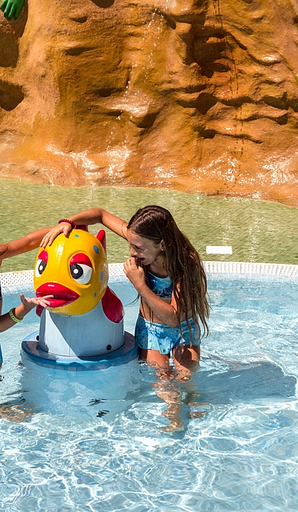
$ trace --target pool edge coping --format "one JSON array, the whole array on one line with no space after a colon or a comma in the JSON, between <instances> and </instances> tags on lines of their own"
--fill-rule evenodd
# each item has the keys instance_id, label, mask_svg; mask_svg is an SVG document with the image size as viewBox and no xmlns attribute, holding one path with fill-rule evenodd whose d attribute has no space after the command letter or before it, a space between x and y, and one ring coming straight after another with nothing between
<instances>
[{"instance_id":1,"label":"pool edge coping","mask_svg":"<svg viewBox=\"0 0 298 512\"><path fill-rule=\"evenodd\" d=\"M235 262L209 261L203 261L204 267L207 274L214 274L226 277L230 275L234 277L255 276L261 277L270 276L298 279L298 265L267 263ZM34 270L22 270L20 271L16 271L0 273L0 279L2 286L25 285L32 284ZM123 263L114 263L109 265L109 275L111 282L117 278L127 279L123 271Z\"/></svg>"}]
</instances>

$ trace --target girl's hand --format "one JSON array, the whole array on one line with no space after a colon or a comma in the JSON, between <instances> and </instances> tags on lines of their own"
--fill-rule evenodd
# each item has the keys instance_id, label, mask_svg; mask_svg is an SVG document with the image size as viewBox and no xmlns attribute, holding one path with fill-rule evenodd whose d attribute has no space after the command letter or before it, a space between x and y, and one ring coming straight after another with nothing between
<instances>
[{"instance_id":1,"label":"girl's hand","mask_svg":"<svg viewBox=\"0 0 298 512\"><path fill-rule=\"evenodd\" d=\"M71 224L66 222L62 222L51 229L43 238L40 244L40 247L46 247L46 245L51 245L56 237L61 233L62 233L67 237L68 237L72 229L72 228Z\"/></svg>"},{"instance_id":2,"label":"girl's hand","mask_svg":"<svg viewBox=\"0 0 298 512\"><path fill-rule=\"evenodd\" d=\"M53 295L48 295L44 297L40 298L32 297L34 298L28 298L24 296L25 295L21 293L20 295L20 299L24 307L27 312L31 311L34 307L39 306L41 306L45 308L50 305L50 303L47 299L53 298Z\"/></svg>"},{"instance_id":3,"label":"girl's hand","mask_svg":"<svg viewBox=\"0 0 298 512\"><path fill-rule=\"evenodd\" d=\"M145 283L145 275L144 271L142 267L137 265L136 260L135 258L131 257L129 258L128 258L124 264L124 272L125 274L136 289L139 292L141 288Z\"/></svg>"}]
</instances>

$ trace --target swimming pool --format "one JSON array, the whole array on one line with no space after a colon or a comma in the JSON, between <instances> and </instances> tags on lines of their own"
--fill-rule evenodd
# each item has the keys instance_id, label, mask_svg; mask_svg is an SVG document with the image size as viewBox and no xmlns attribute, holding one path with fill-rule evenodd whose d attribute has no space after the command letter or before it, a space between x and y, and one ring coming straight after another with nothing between
<instances>
[{"instance_id":1,"label":"swimming pool","mask_svg":"<svg viewBox=\"0 0 298 512\"><path fill-rule=\"evenodd\" d=\"M157 381L152 369L134 360L128 365L96 372L49 372L46 368L20 366L20 342L29 333L37 329L37 318L33 312L20 324L0 336L4 361L1 371L1 406L0 431L1 456L0 475L0 509L8 511L100 511L172 512L257 510L262 511L281 510L296 512L298 508L298 445L298 406L297 402L298 352L297 338L298 316L297 295L298 271L297 266L225 263L206 263L212 309L210 323L211 335L203 342L201 368L188 383ZM125 329L132 332L137 312L135 293L117 266L111 266L110 284L126 306ZM25 283L31 273L16 275L19 283L24 277L24 284L11 285L2 278L5 311L15 304L19 291L33 292L31 287ZM173 431L166 430L171 423L179 427Z\"/></svg>"}]
</instances>

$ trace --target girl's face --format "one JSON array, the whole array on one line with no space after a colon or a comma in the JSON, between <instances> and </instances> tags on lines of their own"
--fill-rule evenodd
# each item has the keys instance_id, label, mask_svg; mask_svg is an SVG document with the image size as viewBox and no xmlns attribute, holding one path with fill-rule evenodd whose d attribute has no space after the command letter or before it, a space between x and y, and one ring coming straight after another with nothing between
<instances>
[{"instance_id":1,"label":"girl's face","mask_svg":"<svg viewBox=\"0 0 298 512\"><path fill-rule=\"evenodd\" d=\"M157 245L152 241L147 238L141 237L131 230L127 229L127 239L129 243L131 257L138 259L143 265L149 265L156 261L157 257L161 254L162 250L161 250L163 242L162 242Z\"/></svg>"}]
</instances>

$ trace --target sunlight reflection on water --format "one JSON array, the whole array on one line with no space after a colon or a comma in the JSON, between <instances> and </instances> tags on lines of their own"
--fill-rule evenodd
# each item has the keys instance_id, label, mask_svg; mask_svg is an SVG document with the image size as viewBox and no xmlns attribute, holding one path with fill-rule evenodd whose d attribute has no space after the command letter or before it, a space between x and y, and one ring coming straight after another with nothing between
<instances>
[{"instance_id":1,"label":"sunlight reflection on water","mask_svg":"<svg viewBox=\"0 0 298 512\"><path fill-rule=\"evenodd\" d=\"M2 407L0 423L2 458L0 471L2 504L9 511L83 511L98 510L118 512L125 510L171 512L247 510L297 510L297 463L298 407L296 385L298 375L297 322L296 279L282 282L278 277L249 280L228 275L222 280L211 274L208 278L212 310L210 322L211 334L203 343L201 368L188 383L157 382L153 370L146 365L136 362L116 374L107 371L96 378L71 375L60 370L59 376L40 368L18 366L21 339L37 328L37 317L32 313L18 326L1 335L4 363L1 373L4 378L0 385ZM110 285L126 304L125 330L133 330L137 308L131 301L131 289L116 277ZM170 418L164 413L168 410L182 419L184 429L174 432L163 431ZM5 310L15 303L18 297L5 293ZM13 409L14 417L8 420L8 408ZM110 389L113 396L105 396Z\"/></svg>"}]
</instances>

